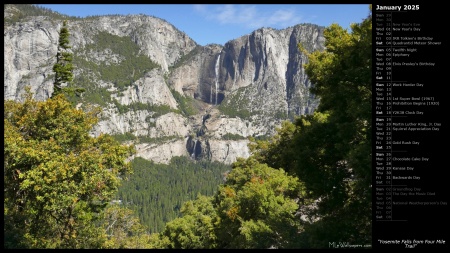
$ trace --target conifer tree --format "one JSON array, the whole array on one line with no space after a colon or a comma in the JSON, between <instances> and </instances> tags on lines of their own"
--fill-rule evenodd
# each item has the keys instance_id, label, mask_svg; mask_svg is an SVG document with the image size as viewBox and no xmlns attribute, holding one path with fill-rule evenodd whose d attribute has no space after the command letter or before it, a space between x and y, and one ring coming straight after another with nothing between
<instances>
[{"instance_id":1,"label":"conifer tree","mask_svg":"<svg viewBox=\"0 0 450 253\"><path fill-rule=\"evenodd\" d=\"M73 76L72 53L67 50L71 48L69 45L69 37L70 33L67 27L67 20L63 21L63 26L60 30L59 34L58 51L56 57L57 57L57 61L53 67L53 71L55 72L54 91L52 97L56 96L62 92L62 85L66 83L67 85L73 81Z\"/></svg>"},{"instance_id":2,"label":"conifer tree","mask_svg":"<svg viewBox=\"0 0 450 253\"><path fill-rule=\"evenodd\" d=\"M54 91L51 97L53 97L64 92L72 95L75 93L79 94L85 90L81 88L71 88L70 85L73 80L73 63L72 65L73 55L69 49L71 48L69 38L70 34L67 26L67 20L64 19L63 26L60 30L59 34L58 49L56 57L57 61L53 67L53 71L55 72ZM64 84L66 84L64 88L63 87Z\"/></svg>"}]
</instances>

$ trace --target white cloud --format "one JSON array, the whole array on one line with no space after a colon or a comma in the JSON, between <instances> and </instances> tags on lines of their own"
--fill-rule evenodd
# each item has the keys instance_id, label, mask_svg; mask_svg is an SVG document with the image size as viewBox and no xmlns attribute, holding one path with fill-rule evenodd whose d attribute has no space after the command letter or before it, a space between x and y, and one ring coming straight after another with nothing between
<instances>
[{"instance_id":1,"label":"white cloud","mask_svg":"<svg viewBox=\"0 0 450 253\"><path fill-rule=\"evenodd\" d=\"M194 10L202 14L203 14L207 13L207 7L205 5L199 4L194 4L193 6Z\"/></svg>"},{"instance_id":2,"label":"white cloud","mask_svg":"<svg viewBox=\"0 0 450 253\"><path fill-rule=\"evenodd\" d=\"M194 10L209 20L215 21L221 24L234 24L253 29L263 27L267 27L282 28L300 23L303 19L296 14L295 10L291 9L290 10L282 9L274 10L274 12L262 11L255 5L222 5L217 7L213 5L212 6L204 5L195 5Z\"/></svg>"},{"instance_id":3,"label":"white cloud","mask_svg":"<svg viewBox=\"0 0 450 253\"><path fill-rule=\"evenodd\" d=\"M211 16L214 17L221 23L224 24L226 24L234 21L236 16L236 12L234 6L232 5L226 5L222 7L221 8L220 6L216 12L211 14L215 16Z\"/></svg>"},{"instance_id":4,"label":"white cloud","mask_svg":"<svg viewBox=\"0 0 450 253\"><path fill-rule=\"evenodd\" d=\"M267 21L270 25L274 24L275 25L280 25L284 26L289 25L300 23L301 19L300 17L296 16L295 15L295 11L291 10L277 10L269 17Z\"/></svg>"}]
</instances>

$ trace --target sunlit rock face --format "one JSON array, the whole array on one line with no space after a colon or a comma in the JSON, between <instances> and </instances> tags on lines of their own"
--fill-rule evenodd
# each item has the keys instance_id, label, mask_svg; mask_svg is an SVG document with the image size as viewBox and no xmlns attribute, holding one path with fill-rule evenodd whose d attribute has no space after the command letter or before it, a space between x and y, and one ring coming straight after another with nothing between
<instances>
[{"instance_id":1,"label":"sunlit rock face","mask_svg":"<svg viewBox=\"0 0 450 253\"><path fill-rule=\"evenodd\" d=\"M323 27L311 24L301 24L281 30L262 28L221 45L214 44L200 46L187 35L162 19L143 15L112 15L68 20L71 50L74 56L74 80L88 80L90 86L77 104L78 108L87 108L87 104L93 104L103 108L98 122L91 133L94 137L104 133L116 136L129 136L125 143L135 143L138 156L160 163L169 163L173 156L188 156L194 159L205 159L231 164L238 157L249 157L248 137L266 137L272 135L283 120L292 119L297 115L310 114L317 108L318 100L309 92L310 82L303 67L308 61L307 57L299 51L297 46L300 42L307 51L324 50ZM4 22L4 99L21 101L26 86L30 86L35 98L39 100L48 99L53 92L53 66L56 62L56 57L59 34L63 19L58 19L47 16L29 16L14 22ZM138 55L147 57L157 64L156 68L150 69L125 85L107 78L99 66L120 66ZM117 49L122 46L98 41L99 34L108 34L119 43L137 46L138 52L130 56ZM13 5L7 5L3 16L8 20L19 11ZM186 103L196 110L189 114L185 112ZM132 67L127 75L132 76L137 68Z\"/></svg>"}]
</instances>

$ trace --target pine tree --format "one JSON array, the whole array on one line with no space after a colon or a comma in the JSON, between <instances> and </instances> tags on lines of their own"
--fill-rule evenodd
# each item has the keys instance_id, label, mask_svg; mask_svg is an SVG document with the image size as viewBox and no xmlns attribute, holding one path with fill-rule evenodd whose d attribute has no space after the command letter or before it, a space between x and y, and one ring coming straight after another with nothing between
<instances>
[{"instance_id":1,"label":"pine tree","mask_svg":"<svg viewBox=\"0 0 450 253\"><path fill-rule=\"evenodd\" d=\"M69 84L73 81L73 76L72 53L67 50L72 47L69 44L69 37L70 33L67 27L67 19L63 23L63 27L60 29L58 47L58 51L56 57L57 57L57 61L53 67L53 71L55 72L54 91L52 97L56 96L62 92L62 86L64 83Z\"/></svg>"},{"instance_id":2,"label":"pine tree","mask_svg":"<svg viewBox=\"0 0 450 253\"><path fill-rule=\"evenodd\" d=\"M73 58L73 54L68 50L71 48L69 39L70 34L67 25L67 20L64 19L63 26L60 30L59 34L58 49L56 57L57 61L53 67L53 71L55 72L54 91L52 97L62 93L63 92L72 95L75 93L79 94L85 90L81 88L69 88L69 87L73 80L73 66L72 62ZM66 87L63 88L64 83Z\"/></svg>"}]
</instances>

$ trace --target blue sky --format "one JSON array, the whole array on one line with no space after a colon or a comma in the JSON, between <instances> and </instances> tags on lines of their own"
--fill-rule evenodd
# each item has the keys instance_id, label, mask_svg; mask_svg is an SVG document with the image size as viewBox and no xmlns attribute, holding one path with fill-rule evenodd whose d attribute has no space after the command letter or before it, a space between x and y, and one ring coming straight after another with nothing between
<instances>
[{"instance_id":1,"label":"blue sky","mask_svg":"<svg viewBox=\"0 0 450 253\"><path fill-rule=\"evenodd\" d=\"M368 4L252 4L152 4L40 4L39 6L45 7L66 15L84 17L91 15L120 14L124 15L131 14L146 14L164 19L185 33L199 44L204 45L211 43L215 43L223 45L228 41L248 34L261 27L270 27L278 29L283 29L301 23L310 23L328 27L331 23L337 23L343 27L349 29L351 23L360 23L369 13Z\"/></svg>"}]
</instances>

